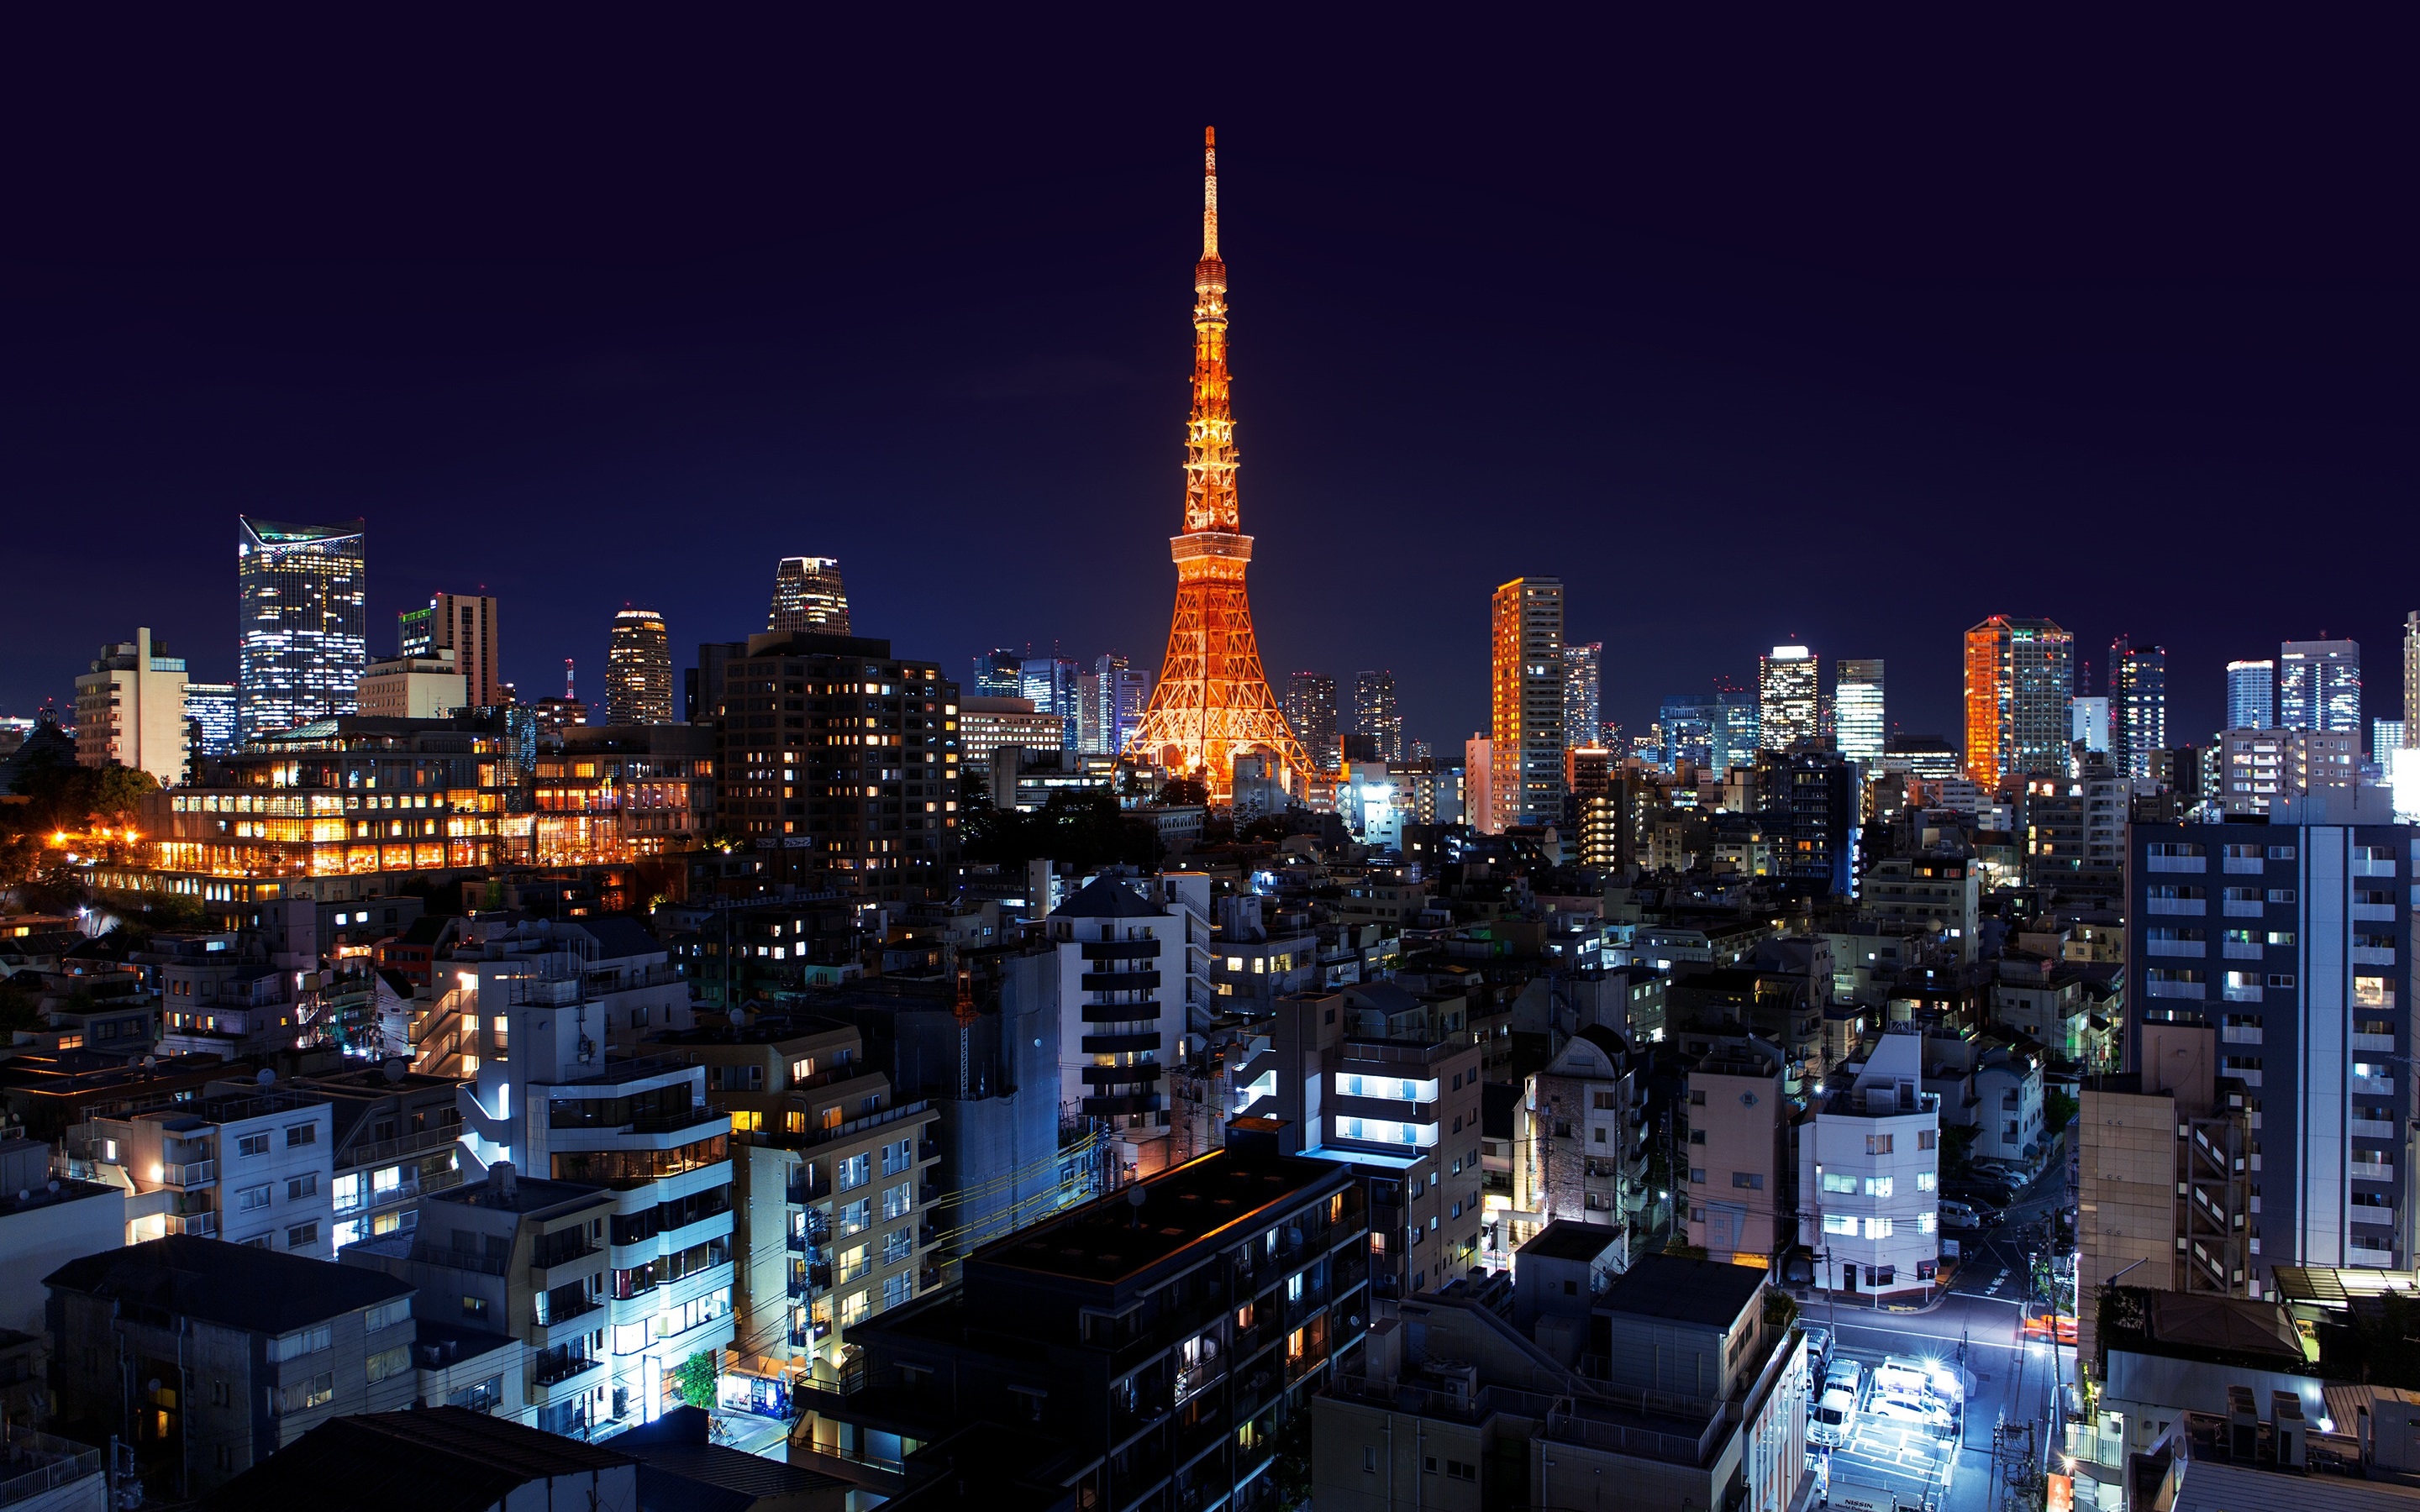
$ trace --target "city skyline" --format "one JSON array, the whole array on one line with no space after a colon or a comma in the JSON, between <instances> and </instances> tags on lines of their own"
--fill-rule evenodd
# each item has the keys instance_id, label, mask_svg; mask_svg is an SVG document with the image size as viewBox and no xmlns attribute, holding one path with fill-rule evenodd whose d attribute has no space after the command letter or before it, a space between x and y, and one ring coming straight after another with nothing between
<instances>
[{"instance_id":1,"label":"city skyline","mask_svg":"<svg viewBox=\"0 0 2420 1512\"><path fill-rule=\"evenodd\" d=\"M1962 628L1991 612L2052 618L2098 649L2122 630L2167 649L2172 740L2221 726L2224 664L2321 635L2395 646L2408 545L2400 430L2415 303L2338 282L2408 263L2402 209L2257 214L2320 193L2307 172L2227 195L2261 231L2188 236L2081 116L1903 194L1899 162L1873 163L1824 193L1707 194L1744 143L1613 151L1423 104L1422 154L1382 149L1405 116L1348 100L1285 105L1190 92L1116 114L1116 131L1052 119L1046 150L968 154L969 141L1027 136L956 100L862 162L783 137L717 160L740 183L819 176L820 193L752 220L659 213L695 192L652 175L616 195L645 229L598 243L599 208L552 191L524 207L487 132L413 139L451 173L442 191L382 157L318 190L351 215L375 205L412 270L373 295L361 274L386 255L327 239L283 160L239 172L185 231L146 239L156 263L73 267L8 301L0 411L45 417L39 441L0 450L0 496L28 503L15 543L38 581L1 613L0 711L70 699L74 671L132 618L62 595L85 517L131 519L115 568L202 679L235 681L235 630L216 568L231 515L368 520L370 623L448 591L494 594L514 617L508 680L551 687L564 656L597 663L613 609L648 602L675 627L674 663L756 628L768 574L801 549L840 558L864 626L962 657L1003 642L1150 654L1165 621L1164 588L1130 572L1162 542L1183 409L1180 288L1190 196L1168 165L1217 118L1239 177L1224 215L1254 256L1246 347L1263 655L1272 667L1397 667L1408 736L1448 747L1486 723L1486 593L1515 575L1560 573L1575 640L1605 641L1604 717L1642 733L1664 697L1748 678L1757 655L1781 640L1894 665L1891 723L1909 733L1955 733ZM1832 531L1748 570L1787 609L1699 625L1689 574L1634 570L1693 556L1704 519L1777 538L1803 511L1851 505L1916 529L1959 567L1862 592L1870 542ZM2279 498L2313 498L2378 537L2374 550L2279 532L2276 586L2247 606L2187 590L2227 567L2226 532L2171 529L2176 496L2205 520L2262 519ZM1422 565L1420 615L1372 615L1330 587L1355 551L1323 523L1375 510L1467 546ZM2099 522L2094 549L2050 575L1992 541L1997 521L2031 512ZM124 213L47 177L27 185L27 223L106 237ZM1396 445L1393 388L1368 374L1417 367L1444 423ZM2053 234L2037 161L2066 199L2108 200L2088 247ZM1567 522L1569 552L1463 527L1481 510ZM1096 590L1054 608L1029 590L1069 566L1072 549ZM2171 162L2164 185L2244 171L2239 154ZM897 533L985 542L1010 517L1025 528L936 562ZM1441 256L1395 257L1406 201ZM683 548L702 517L716 519L712 561ZM340 114L330 142L383 130ZM491 221L502 244L472 245L460 228ZM1751 141L1779 107L1739 115ZM1838 135L1802 124L1808 152Z\"/></svg>"}]
</instances>

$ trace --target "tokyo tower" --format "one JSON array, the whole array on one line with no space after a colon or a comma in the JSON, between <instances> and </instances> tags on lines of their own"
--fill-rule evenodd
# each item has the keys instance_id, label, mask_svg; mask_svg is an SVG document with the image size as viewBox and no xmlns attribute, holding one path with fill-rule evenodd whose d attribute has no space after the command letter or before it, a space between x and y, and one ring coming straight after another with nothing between
<instances>
[{"instance_id":1,"label":"tokyo tower","mask_svg":"<svg viewBox=\"0 0 2420 1512\"><path fill-rule=\"evenodd\" d=\"M1219 254L1215 131L1205 130L1203 250L1195 270L1195 354L1186 466L1187 479L1184 532L1170 540L1179 584L1163 669L1142 721L1128 744L1126 754L1193 777L1203 784L1214 805L1232 802L1233 758L1258 749L1272 759L1288 792L1298 793L1315 770L1269 687L1257 647L1245 582L1253 539L1240 532L1227 344L1226 270Z\"/></svg>"}]
</instances>

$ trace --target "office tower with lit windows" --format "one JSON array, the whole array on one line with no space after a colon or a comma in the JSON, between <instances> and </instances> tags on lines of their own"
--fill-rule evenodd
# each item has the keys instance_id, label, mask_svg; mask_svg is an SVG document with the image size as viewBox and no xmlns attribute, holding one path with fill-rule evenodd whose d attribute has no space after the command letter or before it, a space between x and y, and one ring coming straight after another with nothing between
<instances>
[{"instance_id":1,"label":"office tower with lit windows","mask_svg":"<svg viewBox=\"0 0 2420 1512\"><path fill-rule=\"evenodd\" d=\"M1564 596L1559 578L1518 578L1500 586L1493 594L1491 643L1491 794L1497 826L1556 825L1561 818L1563 792Z\"/></svg>"},{"instance_id":2,"label":"office tower with lit windows","mask_svg":"<svg viewBox=\"0 0 2420 1512\"><path fill-rule=\"evenodd\" d=\"M1019 696L1032 702L1036 711L1060 717L1063 728L1062 750L1078 750L1080 743L1080 666L1075 659L1054 656L1028 656L1021 662Z\"/></svg>"},{"instance_id":3,"label":"office tower with lit windows","mask_svg":"<svg viewBox=\"0 0 2420 1512\"><path fill-rule=\"evenodd\" d=\"M1321 771L1331 772L1341 769L1337 690L1334 677L1322 673L1298 671L1287 676L1283 700L1287 721L1303 742L1311 758Z\"/></svg>"},{"instance_id":4,"label":"office tower with lit windows","mask_svg":"<svg viewBox=\"0 0 2420 1512\"><path fill-rule=\"evenodd\" d=\"M752 637L723 666L716 822L753 850L770 883L840 888L892 902L948 898L955 885L959 771L958 687L933 662L894 658L887 640L770 632Z\"/></svg>"},{"instance_id":5,"label":"office tower with lit windows","mask_svg":"<svg viewBox=\"0 0 2420 1512\"><path fill-rule=\"evenodd\" d=\"M2050 620L1993 615L1964 634L1966 773L1969 779L1987 790L1997 790L2004 779L2066 772L2069 763L2071 699L2073 695L2073 636Z\"/></svg>"},{"instance_id":6,"label":"office tower with lit windows","mask_svg":"<svg viewBox=\"0 0 2420 1512\"><path fill-rule=\"evenodd\" d=\"M607 662L606 724L611 725L662 724L674 722L671 656L667 625L662 616L649 609L627 609L617 613L611 627Z\"/></svg>"},{"instance_id":7,"label":"office tower with lit windows","mask_svg":"<svg viewBox=\"0 0 2420 1512\"><path fill-rule=\"evenodd\" d=\"M1874 764L1883 757L1886 736L1885 662L1877 657L1836 661L1834 709L1834 729L1838 751L1844 759Z\"/></svg>"},{"instance_id":8,"label":"office tower with lit windows","mask_svg":"<svg viewBox=\"0 0 2420 1512\"><path fill-rule=\"evenodd\" d=\"M1404 723L1392 671L1366 671L1355 674L1353 733L1371 739L1375 760L1399 764L1404 758Z\"/></svg>"},{"instance_id":9,"label":"office tower with lit windows","mask_svg":"<svg viewBox=\"0 0 2420 1512\"><path fill-rule=\"evenodd\" d=\"M2104 758L2110 754L2112 733L2111 699L2100 696L2077 696L2070 699L2070 747L2080 746L2086 751Z\"/></svg>"},{"instance_id":10,"label":"office tower with lit windows","mask_svg":"<svg viewBox=\"0 0 2420 1512\"><path fill-rule=\"evenodd\" d=\"M1016 652L1004 648L996 648L973 658L973 674L969 691L974 696L997 698L1022 698L1022 656Z\"/></svg>"},{"instance_id":11,"label":"office tower with lit windows","mask_svg":"<svg viewBox=\"0 0 2420 1512\"><path fill-rule=\"evenodd\" d=\"M1138 728L1149 702L1152 681L1149 671L1131 667L1125 656L1112 653L1097 657L1093 671L1078 676L1078 750L1083 754L1115 756L1123 751L1127 739Z\"/></svg>"},{"instance_id":12,"label":"office tower with lit windows","mask_svg":"<svg viewBox=\"0 0 2420 1512\"><path fill-rule=\"evenodd\" d=\"M2275 666L2273 660L2235 660L2227 663L2227 729L2276 729L2274 692Z\"/></svg>"},{"instance_id":13,"label":"office tower with lit windows","mask_svg":"<svg viewBox=\"0 0 2420 1512\"><path fill-rule=\"evenodd\" d=\"M185 686L185 716L189 727L191 754L209 757L225 754L237 745L237 692L235 685L188 682Z\"/></svg>"},{"instance_id":14,"label":"office tower with lit windows","mask_svg":"<svg viewBox=\"0 0 2420 1512\"><path fill-rule=\"evenodd\" d=\"M1770 654L1760 658L1758 693L1759 710L1758 749L1782 751L1821 733L1820 659L1805 645L1775 646Z\"/></svg>"},{"instance_id":15,"label":"office tower with lit windows","mask_svg":"<svg viewBox=\"0 0 2420 1512\"><path fill-rule=\"evenodd\" d=\"M358 519L325 525L295 524L240 517L239 561L240 624L239 724L244 739L355 710L357 683L367 665L365 521Z\"/></svg>"},{"instance_id":16,"label":"office tower with lit windows","mask_svg":"<svg viewBox=\"0 0 2420 1512\"><path fill-rule=\"evenodd\" d=\"M2277 725L2281 728L2362 734L2362 690L2359 643L2350 640L2285 642L2280 649L2277 671Z\"/></svg>"},{"instance_id":17,"label":"office tower with lit windows","mask_svg":"<svg viewBox=\"0 0 2420 1512\"><path fill-rule=\"evenodd\" d=\"M2112 644L2106 685L2110 724L2109 763L2118 773L2134 781L2149 780L2155 753L2167 748L2164 650L2159 646L2134 644L2122 636Z\"/></svg>"},{"instance_id":18,"label":"office tower with lit windows","mask_svg":"<svg viewBox=\"0 0 2420 1512\"><path fill-rule=\"evenodd\" d=\"M1564 736L1568 748L1596 748L1602 744L1602 684L1603 642L1572 643L1565 647L1566 666Z\"/></svg>"},{"instance_id":19,"label":"office tower with lit windows","mask_svg":"<svg viewBox=\"0 0 2420 1512\"><path fill-rule=\"evenodd\" d=\"M1715 730L1718 714L1716 694L1668 696L1659 706L1658 728L1662 742L1662 761L1667 771L1676 771L1685 766L1701 771L1714 766Z\"/></svg>"},{"instance_id":20,"label":"office tower with lit windows","mask_svg":"<svg viewBox=\"0 0 2420 1512\"><path fill-rule=\"evenodd\" d=\"M134 640L103 646L86 672L76 677L76 754L78 764L87 767L120 766L148 772L165 788L184 779L189 757L185 659L167 656L147 627L138 627Z\"/></svg>"},{"instance_id":21,"label":"office tower with lit windows","mask_svg":"<svg viewBox=\"0 0 2420 1512\"><path fill-rule=\"evenodd\" d=\"M2402 707L2403 739L2406 748L2420 747L2420 611L2409 611L2407 616L2402 645L2403 700Z\"/></svg>"},{"instance_id":22,"label":"office tower with lit windows","mask_svg":"<svg viewBox=\"0 0 2420 1512\"><path fill-rule=\"evenodd\" d=\"M513 702L501 675L497 598L487 595L458 594L441 592L433 594L427 608L404 611L398 615L398 657L407 660L434 659L441 651L452 651L455 669L465 679L467 699L473 707L495 707Z\"/></svg>"},{"instance_id":23,"label":"office tower with lit windows","mask_svg":"<svg viewBox=\"0 0 2420 1512\"><path fill-rule=\"evenodd\" d=\"M848 601L836 558L799 556L783 558L778 564L768 616L768 632L811 632L842 635L852 634Z\"/></svg>"}]
</instances>

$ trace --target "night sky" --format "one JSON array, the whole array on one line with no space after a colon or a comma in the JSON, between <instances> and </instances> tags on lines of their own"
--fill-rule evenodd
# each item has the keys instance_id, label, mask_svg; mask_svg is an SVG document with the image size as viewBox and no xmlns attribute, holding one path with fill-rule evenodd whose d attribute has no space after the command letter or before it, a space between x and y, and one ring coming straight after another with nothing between
<instances>
[{"instance_id":1,"label":"night sky","mask_svg":"<svg viewBox=\"0 0 2420 1512\"><path fill-rule=\"evenodd\" d=\"M2099 678L2116 633L2168 647L2176 740L2219 722L2225 661L2326 631L2364 641L2371 714L2397 714L2398 624L2420 601L2412 99L2386 34L2072 30L1795 32L1511 31L1392 10L1326 33L1190 10L1187 29L1144 27L1114 11L1048 31L1030 11L984 33L928 11L898 32L703 27L563 10L547 29L134 31L0 39L0 713L61 699L98 646L147 623L205 678L235 673L235 517L368 518L372 655L394 654L394 614L441 589L500 594L505 670L528 698L558 690L565 656L599 690L608 619L628 603L667 614L677 650L760 629L778 555L839 556L860 628L954 671L994 643L1159 663L1172 592L1202 125L1218 128L1245 529L1258 537L1252 596L1269 671L1393 667L1413 736L1453 745L1484 723L1487 592L1524 572L1566 579L1574 639L1606 642L1606 715L1642 731L1662 695L1752 679L1756 654L1781 640L1888 660L1893 725L1956 738L1959 632L1991 611L2059 619Z\"/></svg>"}]
</instances>

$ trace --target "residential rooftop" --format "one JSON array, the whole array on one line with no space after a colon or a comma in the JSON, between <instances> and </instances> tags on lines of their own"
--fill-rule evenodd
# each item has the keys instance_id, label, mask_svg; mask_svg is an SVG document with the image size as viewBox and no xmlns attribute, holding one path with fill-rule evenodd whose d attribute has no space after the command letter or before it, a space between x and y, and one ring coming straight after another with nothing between
<instances>
[{"instance_id":1,"label":"residential rooftop","mask_svg":"<svg viewBox=\"0 0 2420 1512\"><path fill-rule=\"evenodd\" d=\"M1610 1226L1568 1219L1555 1220L1521 1246L1518 1253L1521 1257L1591 1262L1620 1242L1621 1231Z\"/></svg>"},{"instance_id":2,"label":"residential rooftop","mask_svg":"<svg viewBox=\"0 0 2420 1512\"><path fill-rule=\"evenodd\" d=\"M1754 1267L1658 1254L1637 1257L1597 1302L1596 1311L1661 1319L1728 1329L1759 1296L1767 1281L1767 1272Z\"/></svg>"},{"instance_id":3,"label":"residential rooftop","mask_svg":"<svg viewBox=\"0 0 2420 1512\"><path fill-rule=\"evenodd\" d=\"M1233 1150L1218 1150L1073 1210L1058 1218L995 1241L969 1257L969 1265L989 1265L1099 1283L1116 1283L1190 1246L1240 1238L1268 1226L1267 1214L1309 1190L1345 1176L1345 1167L1331 1162L1286 1156L1239 1156Z\"/></svg>"},{"instance_id":4,"label":"residential rooftop","mask_svg":"<svg viewBox=\"0 0 2420 1512\"><path fill-rule=\"evenodd\" d=\"M191 1318L251 1333L278 1335L413 1292L413 1286L380 1272L190 1235L174 1235L71 1260L44 1278L48 1287L116 1302L125 1316L148 1315L163 1325L175 1317Z\"/></svg>"}]
</instances>

